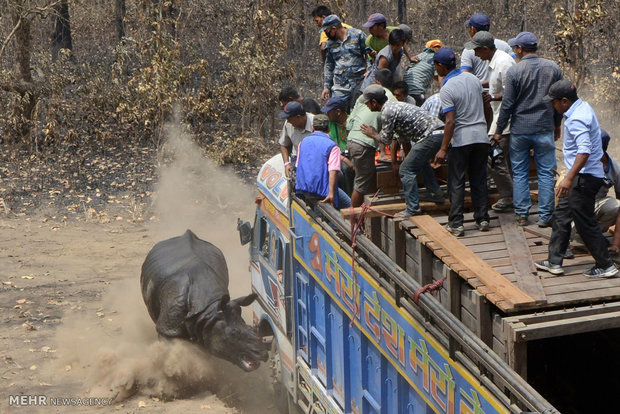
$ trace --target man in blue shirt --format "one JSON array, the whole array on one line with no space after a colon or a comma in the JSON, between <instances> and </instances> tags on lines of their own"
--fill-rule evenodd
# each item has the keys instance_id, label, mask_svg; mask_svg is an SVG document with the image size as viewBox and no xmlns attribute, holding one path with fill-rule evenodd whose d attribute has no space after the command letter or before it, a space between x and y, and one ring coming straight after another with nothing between
<instances>
[{"instance_id":1,"label":"man in blue shirt","mask_svg":"<svg viewBox=\"0 0 620 414\"><path fill-rule=\"evenodd\" d=\"M553 214L552 225L552 232L549 244L548 259L534 262L537 268L555 274L560 274L564 272L561 266L565 252L568 246L571 232L571 221L574 221L576 229L597 263L594 267L583 273L590 278L601 278L614 276L619 272L609 255L606 241L596 221L594 214L595 197L604 182L604 172L601 160L603 153L600 128L595 114L590 105L578 98L575 86L569 80L559 80L552 85L545 100L551 101L555 110L565 117L563 155L567 172L565 178L560 182L555 191L559 201Z\"/></svg>"}]
</instances>

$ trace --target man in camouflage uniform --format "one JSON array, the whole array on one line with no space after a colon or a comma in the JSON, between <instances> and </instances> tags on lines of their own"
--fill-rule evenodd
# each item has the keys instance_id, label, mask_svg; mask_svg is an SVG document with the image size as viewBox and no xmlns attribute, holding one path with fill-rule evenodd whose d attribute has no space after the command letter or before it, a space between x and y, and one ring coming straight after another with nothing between
<instances>
[{"instance_id":1,"label":"man in camouflage uniform","mask_svg":"<svg viewBox=\"0 0 620 414\"><path fill-rule=\"evenodd\" d=\"M366 70L366 55L369 49L365 44L366 38L365 33L357 29L344 27L337 15L330 15L323 20L322 29L329 39L326 45L326 58L324 66L324 88L321 95L323 100L327 100L331 96L343 95L349 99L349 107L353 104L359 94L359 88Z\"/></svg>"}]
</instances>

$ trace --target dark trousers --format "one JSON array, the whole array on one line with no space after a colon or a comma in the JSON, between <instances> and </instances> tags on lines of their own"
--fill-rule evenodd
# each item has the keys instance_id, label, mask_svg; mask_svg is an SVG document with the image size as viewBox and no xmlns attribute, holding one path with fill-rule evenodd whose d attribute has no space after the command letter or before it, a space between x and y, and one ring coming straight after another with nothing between
<instances>
[{"instance_id":1,"label":"dark trousers","mask_svg":"<svg viewBox=\"0 0 620 414\"><path fill-rule=\"evenodd\" d=\"M456 147L451 147L448 160L448 185L450 202L449 221L450 227L455 228L463 225L464 202L466 174L469 176L471 194L474 210L474 218L478 223L482 221L489 221L488 208L487 172L486 168L490 145L485 143L479 143Z\"/></svg>"},{"instance_id":2,"label":"dark trousers","mask_svg":"<svg viewBox=\"0 0 620 414\"><path fill-rule=\"evenodd\" d=\"M564 253L568 247L571 233L571 221L574 221L577 231L596 262L596 266L600 268L607 268L613 264L608 251L608 244L595 218L594 212L595 196L603 183L603 179L587 174L578 174L572 183L568 196L560 198L552 217L552 232L549 244L549 250L548 261L553 264L562 264Z\"/></svg>"}]
</instances>

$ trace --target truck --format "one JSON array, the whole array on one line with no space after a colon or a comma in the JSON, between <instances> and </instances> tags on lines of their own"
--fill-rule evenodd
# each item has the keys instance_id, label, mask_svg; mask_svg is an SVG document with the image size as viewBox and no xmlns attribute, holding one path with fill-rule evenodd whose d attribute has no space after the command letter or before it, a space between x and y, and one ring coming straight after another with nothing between
<instances>
[{"instance_id":1,"label":"truck","mask_svg":"<svg viewBox=\"0 0 620 414\"><path fill-rule=\"evenodd\" d=\"M279 154L267 161L260 170L256 181L258 192L254 222L239 222L242 243L249 243L252 290L259 296L253 307L254 322L271 349L270 361L279 408L284 412L323 413L431 413L462 414L521 413L532 412L549 414L559 412L482 339L451 312L435 296L443 281L421 285L400 261L360 231L355 219L347 220L331 205L320 203L312 204L294 195L285 174L282 160ZM428 265L419 265L417 272L428 271Z\"/></svg>"}]
</instances>

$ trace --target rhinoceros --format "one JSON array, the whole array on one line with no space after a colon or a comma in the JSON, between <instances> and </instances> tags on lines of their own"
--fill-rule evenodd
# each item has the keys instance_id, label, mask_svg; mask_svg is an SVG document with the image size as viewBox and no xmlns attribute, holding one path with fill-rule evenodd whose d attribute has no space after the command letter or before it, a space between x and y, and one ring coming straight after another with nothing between
<instances>
[{"instance_id":1,"label":"rhinoceros","mask_svg":"<svg viewBox=\"0 0 620 414\"><path fill-rule=\"evenodd\" d=\"M185 234L157 243L148 254L143 264L140 278L142 295L150 316L155 323L158 334L164 338L182 338L199 344L216 357L225 359L250 372L258 367L261 361L266 361L268 357L265 347L255 331L242 320L241 313L241 306L249 306L256 298L256 293L230 301L228 289L229 277L226 262L223 254L216 246L199 238L189 229Z\"/></svg>"}]
</instances>

